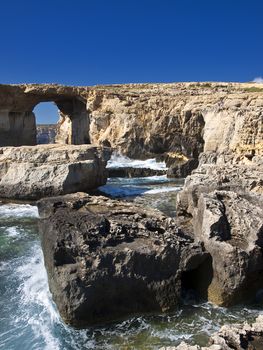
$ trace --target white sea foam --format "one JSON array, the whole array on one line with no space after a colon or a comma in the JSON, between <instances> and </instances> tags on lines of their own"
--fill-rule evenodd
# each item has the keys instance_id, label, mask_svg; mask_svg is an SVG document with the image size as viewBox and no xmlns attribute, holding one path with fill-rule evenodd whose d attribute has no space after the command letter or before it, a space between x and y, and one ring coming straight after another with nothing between
<instances>
[{"instance_id":1,"label":"white sea foam","mask_svg":"<svg viewBox=\"0 0 263 350\"><path fill-rule=\"evenodd\" d=\"M3 204L5 205L0 205L0 218L15 217L26 218L30 217L35 218L33 217L38 217L38 211L37 207L32 205L26 204Z\"/></svg>"},{"instance_id":2,"label":"white sea foam","mask_svg":"<svg viewBox=\"0 0 263 350\"><path fill-rule=\"evenodd\" d=\"M44 348L42 345L37 347L46 350L60 350L68 348L74 350L78 350L81 344L85 344L85 349L91 349L95 348L95 342L90 335L88 337L86 330L76 330L68 326L62 321L54 303L48 285L47 273L44 265L43 252L38 244L33 250L33 256L28 258L22 265L17 267L15 273L21 281L18 291L20 296L20 313L17 317L14 322L20 325L21 321L31 327L35 338L34 342L40 344L43 342L45 343ZM59 333L63 334L62 337L55 333L55 328L59 329Z\"/></svg>"},{"instance_id":3,"label":"white sea foam","mask_svg":"<svg viewBox=\"0 0 263 350\"><path fill-rule=\"evenodd\" d=\"M144 192L144 194L155 194L169 192L175 192L181 190L182 187L176 186L171 186L169 187L163 187L151 189Z\"/></svg>"},{"instance_id":4,"label":"white sea foam","mask_svg":"<svg viewBox=\"0 0 263 350\"><path fill-rule=\"evenodd\" d=\"M115 153L113 153L110 160L108 161L107 168L119 168L124 167L143 168L147 168L157 170L166 170L167 168L165 162L157 162L155 158L153 158L145 160L140 160L132 159L126 156Z\"/></svg>"},{"instance_id":5,"label":"white sea foam","mask_svg":"<svg viewBox=\"0 0 263 350\"><path fill-rule=\"evenodd\" d=\"M11 226L13 227L9 227L5 228L5 234L12 238L15 238L20 236L22 236L20 235L24 233L24 229L23 231L22 229L15 226Z\"/></svg>"},{"instance_id":6,"label":"white sea foam","mask_svg":"<svg viewBox=\"0 0 263 350\"><path fill-rule=\"evenodd\" d=\"M161 330L163 331L153 329L150 334L151 334L152 337L158 338L161 340L167 340L167 339L172 342L188 340L192 338L194 334L190 333L186 333L188 332L182 333L181 331L174 329L168 328L170 329Z\"/></svg>"},{"instance_id":7,"label":"white sea foam","mask_svg":"<svg viewBox=\"0 0 263 350\"><path fill-rule=\"evenodd\" d=\"M43 337L45 344L45 349L56 350L60 350L60 342L52 333L52 324L60 322L58 313L54 305L49 291L46 271L44 265L42 252L39 246L35 248L34 256L30 258L21 266L17 268L16 273L21 280L21 284L19 290L18 290L21 296L21 309L23 309L23 317L32 328L36 338ZM17 322L21 321L20 317L18 317ZM34 308L35 313L31 312Z\"/></svg>"},{"instance_id":8,"label":"white sea foam","mask_svg":"<svg viewBox=\"0 0 263 350\"><path fill-rule=\"evenodd\" d=\"M8 265L9 267L8 262L2 262L1 260L0 265L0 272L3 271L5 271L8 267Z\"/></svg>"}]
</instances>

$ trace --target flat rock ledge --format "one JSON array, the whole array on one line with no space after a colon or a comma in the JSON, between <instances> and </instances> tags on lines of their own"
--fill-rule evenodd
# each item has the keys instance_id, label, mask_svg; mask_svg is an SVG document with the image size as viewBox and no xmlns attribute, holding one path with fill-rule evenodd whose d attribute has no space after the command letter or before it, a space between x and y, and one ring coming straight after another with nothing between
<instances>
[{"instance_id":1,"label":"flat rock ledge","mask_svg":"<svg viewBox=\"0 0 263 350\"><path fill-rule=\"evenodd\" d=\"M204 347L197 345L190 345L183 342L179 345L174 347L163 347L159 350L263 350L263 315L259 315L253 324L249 324L246 322L242 324L224 325L218 332L211 336L210 340L208 345Z\"/></svg>"},{"instance_id":2,"label":"flat rock ledge","mask_svg":"<svg viewBox=\"0 0 263 350\"><path fill-rule=\"evenodd\" d=\"M196 289L201 295L207 291L210 261L210 255L203 251L202 246L186 236L175 224L173 219L165 217L158 211L100 196L92 196L82 193L77 193L64 196L42 199L38 203L40 218L39 224L46 268L48 273L49 285L53 298L64 321L75 326L82 326L98 324L122 318L132 314L168 311L173 310L180 303L184 289L191 281L192 273L196 276Z\"/></svg>"},{"instance_id":3,"label":"flat rock ledge","mask_svg":"<svg viewBox=\"0 0 263 350\"><path fill-rule=\"evenodd\" d=\"M111 152L109 148L99 147L92 145L63 145L54 144L50 145L27 146L15 147L4 147L0 148L0 198L7 198L33 200L48 196L60 195L80 191L89 191L105 184L107 179L107 175L106 164L110 157Z\"/></svg>"}]
</instances>

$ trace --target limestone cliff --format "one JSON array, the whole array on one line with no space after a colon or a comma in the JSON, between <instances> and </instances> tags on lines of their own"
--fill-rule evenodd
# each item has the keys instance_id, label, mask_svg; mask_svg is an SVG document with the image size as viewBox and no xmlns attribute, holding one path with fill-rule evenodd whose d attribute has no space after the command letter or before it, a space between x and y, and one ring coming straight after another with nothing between
<instances>
[{"instance_id":1,"label":"limestone cliff","mask_svg":"<svg viewBox=\"0 0 263 350\"><path fill-rule=\"evenodd\" d=\"M262 154L263 126L263 88L261 84L246 83L172 83L170 84L135 84L83 87L71 87L49 84L0 85L0 146L13 145L31 145L36 143L36 130L33 109L39 103L45 101L54 101L57 105L61 116L58 126L57 142L71 144L96 143L102 142L111 145L130 157L138 158L163 154L181 164L192 158L197 159L198 155L203 151L223 153L227 150L235 150L242 155L247 154L253 155Z\"/></svg>"},{"instance_id":2,"label":"limestone cliff","mask_svg":"<svg viewBox=\"0 0 263 350\"><path fill-rule=\"evenodd\" d=\"M177 200L177 212L178 216L186 226L190 224L189 232L196 238L203 242L206 250L211 254L213 261L213 279L208 291L209 300L221 305L229 305L241 302L255 301L262 286L262 272L263 205L263 112L263 92L251 92L225 96L213 111L210 107L204 114L204 126L203 130L204 150L199 156L199 166L186 180L183 190L179 194Z\"/></svg>"},{"instance_id":3,"label":"limestone cliff","mask_svg":"<svg viewBox=\"0 0 263 350\"><path fill-rule=\"evenodd\" d=\"M119 201L100 196L89 196L84 193L68 195L39 200L38 205L40 218L39 225L45 262L48 274L50 290L62 317L66 322L76 326L84 326L104 323L134 314L174 310L180 301L183 287L183 275L194 269L197 276L209 274L210 257L203 250L201 245L195 243L181 231L177 228L173 219L166 217L156 210L147 208L123 201ZM200 280L197 287L200 293L205 292L207 285Z\"/></svg>"},{"instance_id":4,"label":"limestone cliff","mask_svg":"<svg viewBox=\"0 0 263 350\"><path fill-rule=\"evenodd\" d=\"M237 150L243 153L259 154L262 150L263 130L263 87L253 87L248 84L206 83L179 83L177 84L141 84L113 86L106 88L98 88L88 91L88 107L90 111L90 139L94 142L108 140L112 146L117 148L122 152L132 157L144 157L169 152L170 157L180 158L180 153L187 157L197 158L201 151L221 152Z\"/></svg>"},{"instance_id":5,"label":"limestone cliff","mask_svg":"<svg viewBox=\"0 0 263 350\"><path fill-rule=\"evenodd\" d=\"M58 124L60 131L58 138L58 143L67 144L81 144L90 143L88 138L89 132L89 124L88 113L86 109L86 99L82 96L82 92L87 88L70 87L53 84L23 84L19 85L0 85L0 146L11 146L36 145L36 125L35 116L33 111L35 106L42 102L52 101L57 105L60 115L60 120Z\"/></svg>"}]
</instances>

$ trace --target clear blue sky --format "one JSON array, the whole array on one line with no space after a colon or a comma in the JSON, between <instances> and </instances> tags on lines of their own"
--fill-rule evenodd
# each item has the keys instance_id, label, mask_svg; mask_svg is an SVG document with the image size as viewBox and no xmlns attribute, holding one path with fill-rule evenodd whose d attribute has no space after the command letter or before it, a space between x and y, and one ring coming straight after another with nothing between
<instances>
[{"instance_id":1,"label":"clear blue sky","mask_svg":"<svg viewBox=\"0 0 263 350\"><path fill-rule=\"evenodd\" d=\"M78 0L11 0L0 2L0 33L1 41L0 64L0 83L51 82L74 85L87 85L134 82L215 81L247 81L263 75L263 0Z\"/></svg>"}]
</instances>

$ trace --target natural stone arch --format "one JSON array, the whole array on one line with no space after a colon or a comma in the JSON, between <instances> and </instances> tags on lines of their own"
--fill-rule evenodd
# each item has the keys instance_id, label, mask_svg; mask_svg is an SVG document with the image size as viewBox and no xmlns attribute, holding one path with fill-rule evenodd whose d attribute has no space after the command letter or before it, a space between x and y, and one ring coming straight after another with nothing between
<instances>
[{"instance_id":1,"label":"natural stone arch","mask_svg":"<svg viewBox=\"0 0 263 350\"><path fill-rule=\"evenodd\" d=\"M58 123L58 133L56 139L56 143L77 144L85 144L90 143L89 134L89 114L86 108L86 104L78 98L73 99L69 99L54 101L58 107L60 116L60 119Z\"/></svg>"},{"instance_id":2,"label":"natural stone arch","mask_svg":"<svg viewBox=\"0 0 263 350\"><path fill-rule=\"evenodd\" d=\"M79 88L59 86L57 85L0 85L0 147L7 146L36 145L36 122L35 115L33 111L36 105L42 102L54 102L57 106L59 111L60 117L58 124L58 134L55 142L65 144L85 144L90 143L89 136L89 114L86 107L86 99L82 96Z\"/></svg>"}]
</instances>

